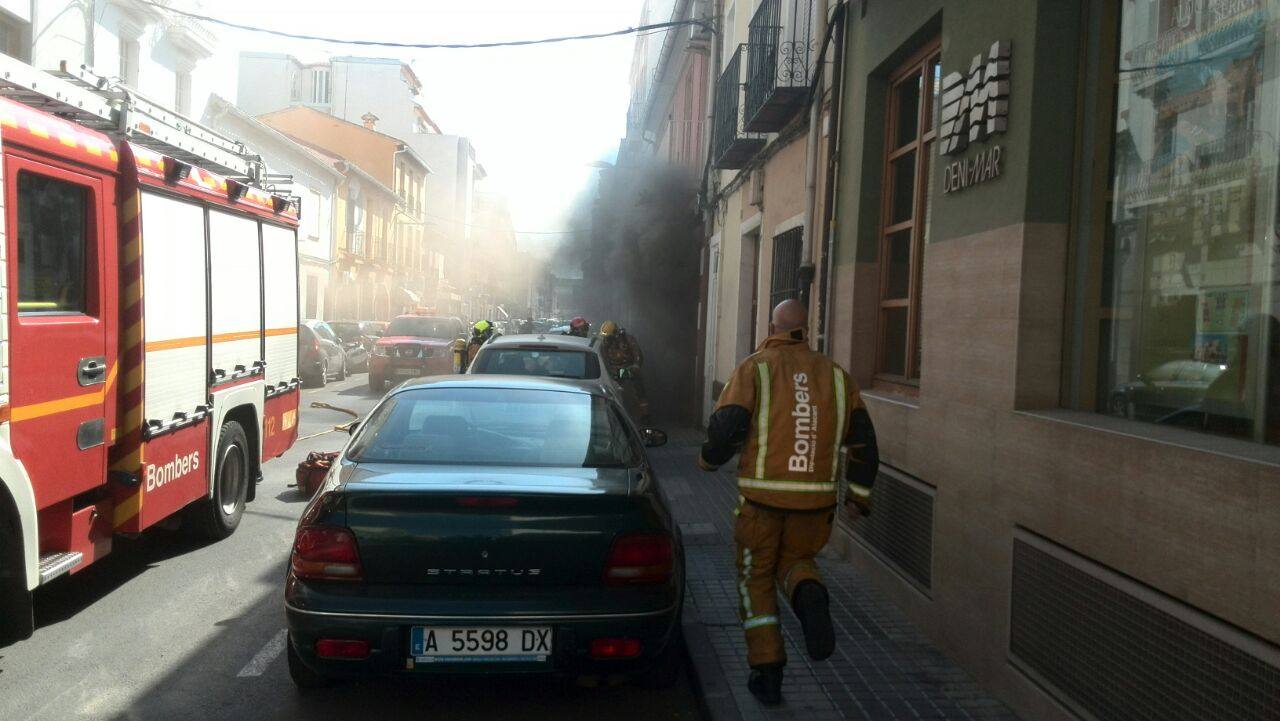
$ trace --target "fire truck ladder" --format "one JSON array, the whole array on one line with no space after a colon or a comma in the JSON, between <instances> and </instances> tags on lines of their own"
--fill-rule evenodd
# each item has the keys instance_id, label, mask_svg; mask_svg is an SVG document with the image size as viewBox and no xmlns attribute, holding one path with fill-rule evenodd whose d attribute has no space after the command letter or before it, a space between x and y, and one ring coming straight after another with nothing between
<instances>
[{"instance_id":1,"label":"fire truck ladder","mask_svg":"<svg viewBox=\"0 0 1280 721\"><path fill-rule=\"evenodd\" d=\"M118 138L123 138L173 158L260 186L265 174L261 157L251 152L241 143L148 99L124 84L96 74L85 68L69 70L65 62L57 73L47 73L11 57L0 54L0 95Z\"/></svg>"}]
</instances>

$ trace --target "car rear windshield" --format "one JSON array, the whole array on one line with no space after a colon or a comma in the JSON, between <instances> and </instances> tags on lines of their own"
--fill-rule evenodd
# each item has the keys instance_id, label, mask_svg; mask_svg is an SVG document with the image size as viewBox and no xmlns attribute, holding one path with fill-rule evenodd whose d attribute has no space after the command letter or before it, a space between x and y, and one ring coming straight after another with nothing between
<instances>
[{"instance_id":1,"label":"car rear windshield","mask_svg":"<svg viewBox=\"0 0 1280 721\"><path fill-rule=\"evenodd\" d=\"M330 321L328 326L344 341L356 341L360 340L361 332L358 324L353 322L338 322Z\"/></svg>"},{"instance_id":2,"label":"car rear windshield","mask_svg":"<svg viewBox=\"0 0 1280 721\"><path fill-rule=\"evenodd\" d=\"M387 328L385 336L403 336L451 339L458 335L456 322L451 319L424 317L401 317L393 320Z\"/></svg>"},{"instance_id":3,"label":"car rear windshield","mask_svg":"<svg viewBox=\"0 0 1280 721\"><path fill-rule=\"evenodd\" d=\"M479 354L473 367L473 373L545 376L576 379L596 379L600 377L600 367L596 355L585 351L529 348L489 348Z\"/></svg>"},{"instance_id":4,"label":"car rear windshield","mask_svg":"<svg viewBox=\"0 0 1280 721\"><path fill-rule=\"evenodd\" d=\"M476 465L538 467L628 467L636 465L642 456L633 433L607 399L580 393L529 389L476 388L427 388L399 393L386 400L362 426L346 455L348 459L364 463L406 463L440 465Z\"/></svg>"}]
</instances>

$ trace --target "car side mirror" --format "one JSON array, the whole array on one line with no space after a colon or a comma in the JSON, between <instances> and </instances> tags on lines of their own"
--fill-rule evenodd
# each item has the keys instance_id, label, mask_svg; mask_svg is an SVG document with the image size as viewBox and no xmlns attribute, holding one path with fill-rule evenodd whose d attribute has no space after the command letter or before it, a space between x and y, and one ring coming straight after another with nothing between
<instances>
[{"instance_id":1,"label":"car side mirror","mask_svg":"<svg viewBox=\"0 0 1280 721\"><path fill-rule=\"evenodd\" d=\"M643 432L644 438L644 443L646 447L660 447L664 445L668 442L668 436L664 431L653 428L645 428Z\"/></svg>"},{"instance_id":2,"label":"car side mirror","mask_svg":"<svg viewBox=\"0 0 1280 721\"><path fill-rule=\"evenodd\" d=\"M350 422L345 426L349 434L353 436L359 427L360 425L360 420L355 420Z\"/></svg>"}]
</instances>

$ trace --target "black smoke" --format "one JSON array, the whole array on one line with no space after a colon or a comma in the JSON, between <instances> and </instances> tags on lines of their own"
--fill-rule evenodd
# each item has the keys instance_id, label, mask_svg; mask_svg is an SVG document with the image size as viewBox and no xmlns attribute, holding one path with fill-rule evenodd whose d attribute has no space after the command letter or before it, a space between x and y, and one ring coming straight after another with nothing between
<instances>
[{"instance_id":1,"label":"black smoke","mask_svg":"<svg viewBox=\"0 0 1280 721\"><path fill-rule=\"evenodd\" d=\"M689 422L697 415L694 387L697 341L701 220L696 208L696 176L687 169L664 164L631 161L603 170L594 196L585 197L574 214L575 221L590 228L558 249L555 264L582 269L582 285L577 299L595 329L606 320L613 319L638 339L644 354L644 377L655 421L675 423Z\"/></svg>"}]
</instances>

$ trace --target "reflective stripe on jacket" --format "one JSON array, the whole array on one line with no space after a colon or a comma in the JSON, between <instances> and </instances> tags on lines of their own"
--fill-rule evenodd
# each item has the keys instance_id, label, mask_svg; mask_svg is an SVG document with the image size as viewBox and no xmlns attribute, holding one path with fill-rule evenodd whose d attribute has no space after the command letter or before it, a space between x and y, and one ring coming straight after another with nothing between
<instances>
[{"instance_id":1,"label":"reflective stripe on jacket","mask_svg":"<svg viewBox=\"0 0 1280 721\"><path fill-rule=\"evenodd\" d=\"M718 401L709 429L709 442L702 454L704 465L717 466L727 461L734 451L741 452L738 470L739 493L747 499L770 507L802 510L834 506L844 446L848 443L855 413L860 413L868 430L869 426L858 388L842 368L823 355L811 350L802 331L772 335L735 370Z\"/></svg>"}]
</instances>

